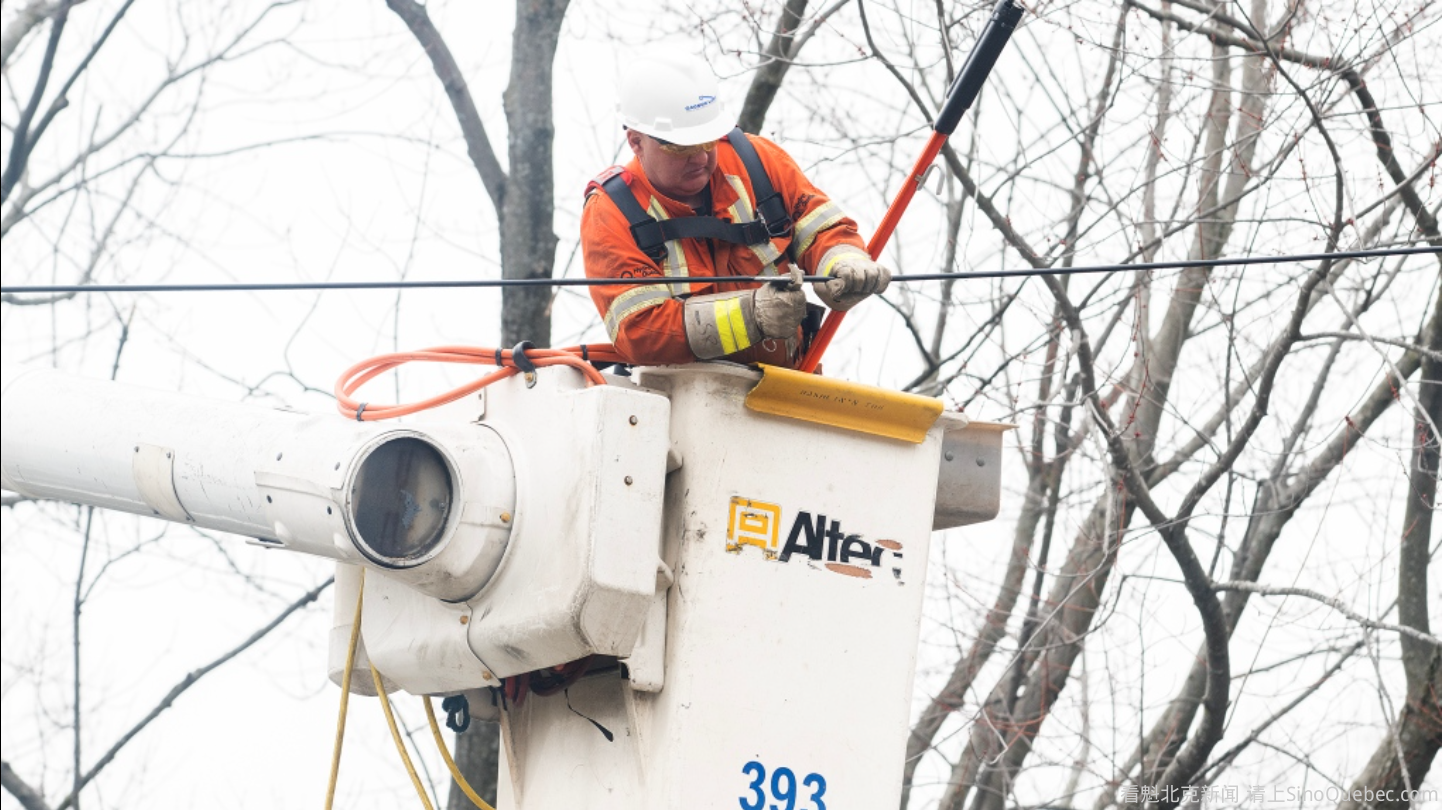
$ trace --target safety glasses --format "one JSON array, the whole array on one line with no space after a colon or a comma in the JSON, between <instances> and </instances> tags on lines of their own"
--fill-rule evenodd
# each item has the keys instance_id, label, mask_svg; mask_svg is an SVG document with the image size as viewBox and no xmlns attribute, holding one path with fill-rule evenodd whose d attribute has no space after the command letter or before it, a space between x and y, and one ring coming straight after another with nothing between
<instances>
[{"instance_id":1,"label":"safety glasses","mask_svg":"<svg viewBox=\"0 0 1444 810\"><path fill-rule=\"evenodd\" d=\"M683 145L675 144L653 136L654 140L658 143L662 151L670 155L680 157L688 157L699 154L709 153L716 148L716 141L709 141L704 143L692 145Z\"/></svg>"}]
</instances>

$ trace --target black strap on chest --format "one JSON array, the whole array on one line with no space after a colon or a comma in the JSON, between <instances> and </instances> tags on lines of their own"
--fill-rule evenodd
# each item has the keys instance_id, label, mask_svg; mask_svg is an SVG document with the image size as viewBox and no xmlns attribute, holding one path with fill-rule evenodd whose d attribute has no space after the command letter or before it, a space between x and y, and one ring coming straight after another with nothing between
<instances>
[{"instance_id":1,"label":"black strap on chest","mask_svg":"<svg viewBox=\"0 0 1444 810\"><path fill-rule=\"evenodd\" d=\"M726 138L740 158L756 197L755 206L759 219L746 223L732 223L713 216L694 216L658 220L649 215L636 200L619 172L602 183L602 188L626 218L638 247L654 261L665 258L667 242L683 238L712 239L743 245L754 245L791 235L792 222L780 194L775 191L755 149L740 128L735 128Z\"/></svg>"}]
</instances>

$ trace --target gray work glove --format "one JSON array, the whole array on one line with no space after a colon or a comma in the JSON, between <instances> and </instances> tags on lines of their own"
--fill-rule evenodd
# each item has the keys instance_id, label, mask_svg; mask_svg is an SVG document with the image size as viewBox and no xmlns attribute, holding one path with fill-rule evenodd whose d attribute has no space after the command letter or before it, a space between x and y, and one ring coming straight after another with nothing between
<instances>
[{"instance_id":1,"label":"gray work glove","mask_svg":"<svg viewBox=\"0 0 1444 810\"><path fill-rule=\"evenodd\" d=\"M806 313L806 298L801 286L802 268L794 266L790 272L791 282L785 285L770 283L759 286L753 293L753 310L757 325L764 338L782 339L793 338Z\"/></svg>"},{"instance_id":2,"label":"gray work glove","mask_svg":"<svg viewBox=\"0 0 1444 810\"><path fill-rule=\"evenodd\" d=\"M793 339L806 313L806 299L800 283L801 269L793 268L790 284L768 283L753 289L691 297L684 304L684 323L689 346L699 359L713 359L744 350L766 339Z\"/></svg>"},{"instance_id":3,"label":"gray work glove","mask_svg":"<svg viewBox=\"0 0 1444 810\"><path fill-rule=\"evenodd\" d=\"M813 287L815 293L824 304L834 311L846 311L871 295L880 294L888 287L892 274L885 268L873 261L864 253L845 253L829 263L825 258L823 265L825 273L830 276L830 281L816 282Z\"/></svg>"}]
</instances>

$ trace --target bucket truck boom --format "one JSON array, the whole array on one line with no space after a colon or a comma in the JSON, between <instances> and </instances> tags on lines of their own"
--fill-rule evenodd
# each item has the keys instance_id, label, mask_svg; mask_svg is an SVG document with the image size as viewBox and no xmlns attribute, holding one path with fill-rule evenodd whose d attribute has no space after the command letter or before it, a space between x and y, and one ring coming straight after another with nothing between
<instances>
[{"instance_id":1,"label":"bucket truck boom","mask_svg":"<svg viewBox=\"0 0 1444 810\"><path fill-rule=\"evenodd\" d=\"M267 548L325 556L339 565L329 673L340 682L358 588L365 588L357 661L375 663L386 687L424 695L469 694L474 715L499 718L505 743L500 807L517 808L882 807L898 801L931 531L991 519L998 507L1003 425L973 422L930 399L817 377L793 384L797 405L749 401L760 374L725 362L644 369L590 387L576 370L558 367L509 378L406 424L367 422L189 397L27 369L5 369L0 459L4 488L235 533ZM369 678L354 678L352 691L372 694Z\"/></svg>"}]
</instances>

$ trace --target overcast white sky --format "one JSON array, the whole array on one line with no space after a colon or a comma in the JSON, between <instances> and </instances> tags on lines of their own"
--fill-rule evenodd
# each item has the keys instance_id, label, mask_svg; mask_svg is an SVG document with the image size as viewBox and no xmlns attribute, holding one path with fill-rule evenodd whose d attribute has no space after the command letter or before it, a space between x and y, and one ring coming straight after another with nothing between
<instances>
[{"instance_id":1,"label":"overcast white sky","mask_svg":"<svg viewBox=\"0 0 1444 810\"><path fill-rule=\"evenodd\" d=\"M324 1L277 9L257 37L284 40L212 71L204 86L204 111L176 151L214 157L163 161L136 204L153 222L126 221L128 242L107 265L105 281L186 282L472 278L498 275L496 220L421 50L385 4ZM321 411L332 407L324 393L344 367L375 353L447 343L490 344L499 332L497 293L472 291L87 296L53 310L0 308L0 344L5 362L52 362L91 376L107 375L115 358L118 313L135 315L118 376L129 382L238 400L253 385L266 401ZM314 808L324 792L338 691L324 678L330 595L188 693L125 752L102 782L105 806ZM160 543L108 571L84 615L87 763L185 673L241 640L302 591L329 575L329 565L173 528ZM68 771L69 739L54 709L68 705L70 601L78 550L72 512L2 510L4 757L55 798ZM659 16L657 3L578 3L569 12L555 69L558 274L581 275L574 230L586 180L616 160L622 140L612 101L615 69L628 48L663 36L704 49L696 20L683 11ZM900 141L889 163L858 167L814 135L819 108L838 116L898 118L893 86L877 63L857 63L856 37L824 29L808 53L839 64L785 92L767 129L871 233L897 177L925 139L916 133ZM1328 519L1314 519L1313 537L1279 556L1283 571L1293 558L1339 589L1358 577L1370 607L1389 601L1392 571L1380 565L1400 521L1398 486L1354 498L1350 482L1399 478L1398 420L1385 442L1362 447L1351 473L1327 495ZM924 632L924 684L936 684L997 582L1017 505L1006 501L999 522L935 537L933 605ZM57 152L83 142L89 126L145 92L184 35L170 3L138 3L77 94L86 96ZM511 48L509 3L432 4L498 149L506 141L501 102ZM393 807L413 800L374 700L353 702L340 795L345 808ZM832 372L893 386L917 373L908 338L890 312L880 305L859 309L828 357ZM1158 583L1139 578L1120 588L1117 626L1145 648L1195 652L1196 616L1163 626L1145 620ZM3 246L5 284L67 282L85 246L64 246L59 261L45 239L10 237ZM1171 693L1176 670L1139 672L1103 653L1088 664L1099 677L1090 694L1109 695L1108 679L1138 691L1113 698L1151 703ZM588 297L563 291L556 300L555 344L607 339ZM935 209L908 219L896 248L917 273L933 268L940 251ZM187 6L199 48L211 28L230 30L256 7L241 3L222 7ZM159 524L121 516L97 522L97 542L119 548L159 533ZM401 385L403 399L470 376L468 371L408 372ZM136 139L164 142L190 98L183 92ZM1279 608L1281 625L1340 626L1337 617L1309 606ZM747 87L738 56L716 55L715 64L734 95ZM1150 543L1124 550L1165 576L1175 576L1171 561ZM1340 685L1338 706L1376 702L1370 681ZM1332 751L1355 764L1375 739L1371 730ZM972 209L965 248L996 238ZM416 699L403 696L397 705L411 727L425 729ZM971 415L997 419L1005 406L982 400ZM1257 640L1258 647L1284 656L1291 641ZM1037 27L1029 37L1073 36L1054 25ZM1438 117L1438 74L1423 95ZM990 124L989 136L1015 138L1011 125ZM101 26L97 15L77 12L75 25ZM934 5L921 2L910 12L926 18ZM1416 328L1400 314L1396 335ZM1023 70L1006 55L999 70ZM444 786L434 755L430 774Z\"/></svg>"}]
</instances>

